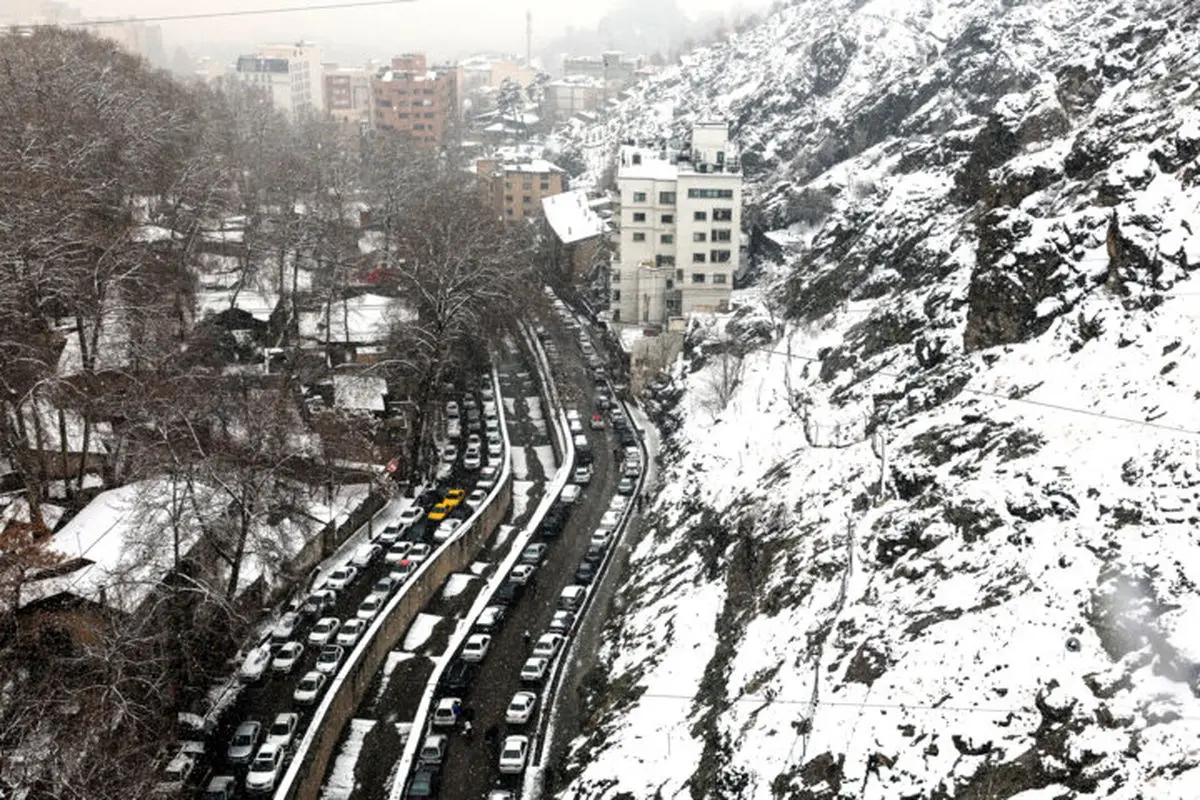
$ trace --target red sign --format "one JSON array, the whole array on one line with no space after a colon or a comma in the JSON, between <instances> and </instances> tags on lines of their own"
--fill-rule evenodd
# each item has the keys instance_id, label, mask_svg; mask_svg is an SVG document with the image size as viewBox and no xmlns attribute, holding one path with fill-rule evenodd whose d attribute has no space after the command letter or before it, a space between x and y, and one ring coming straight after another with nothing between
<instances>
[{"instance_id":1,"label":"red sign","mask_svg":"<svg viewBox=\"0 0 1200 800\"><path fill-rule=\"evenodd\" d=\"M386 465L386 470L389 474L393 474L398 470L399 464L398 459L393 459Z\"/></svg>"}]
</instances>

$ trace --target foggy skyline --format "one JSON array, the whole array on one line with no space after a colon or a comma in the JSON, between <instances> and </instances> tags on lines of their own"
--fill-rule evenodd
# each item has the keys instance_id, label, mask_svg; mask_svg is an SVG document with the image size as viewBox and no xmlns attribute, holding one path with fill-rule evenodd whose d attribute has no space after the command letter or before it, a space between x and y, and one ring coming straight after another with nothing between
<instances>
[{"instance_id":1,"label":"foggy skyline","mask_svg":"<svg viewBox=\"0 0 1200 800\"><path fill-rule=\"evenodd\" d=\"M525 10L533 13L533 48L536 54L539 47L560 36L567 28L593 29L604 14L619 4L618 0L595 0L591 2L552 0L416 0L395 5L281 13L239 17L161 22L167 52L181 45L197 56L206 55L205 48L212 45L236 46L249 52L258 44L306 40L316 42L332 55L343 54L384 59L403 51L422 50L436 60L460 58L474 51L491 50L523 54L525 50ZM184 14L267 9L332 3L338 0L66 0L88 18L143 18ZM769 0L679 0L679 7L691 18L720 13L732 14L762 9Z\"/></svg>"}]
</instances>

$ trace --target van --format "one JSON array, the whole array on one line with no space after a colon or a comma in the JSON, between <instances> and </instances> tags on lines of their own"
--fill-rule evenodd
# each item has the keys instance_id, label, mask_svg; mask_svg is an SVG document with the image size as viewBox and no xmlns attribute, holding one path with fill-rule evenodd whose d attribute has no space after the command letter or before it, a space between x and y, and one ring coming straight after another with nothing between
<instances>
[{"instance_id":1,"label":"van","mask_svg":"<svg viewBox=\"0 0 1200 800\"><path fill-rule=\"evenodd\" d=\"M564 588L560 595L558 603L559 608L565 610L573 611L579 608L586 593L586 587L577 585L572 585Z\"/></svg>"}]
</instances>

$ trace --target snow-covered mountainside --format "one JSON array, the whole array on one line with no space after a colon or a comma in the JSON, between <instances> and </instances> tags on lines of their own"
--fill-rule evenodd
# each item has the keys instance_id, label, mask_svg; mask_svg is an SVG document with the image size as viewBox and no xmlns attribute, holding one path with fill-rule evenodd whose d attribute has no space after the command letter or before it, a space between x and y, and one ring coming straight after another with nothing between
<instances>
[{"instance_id":1,"label":"snow-covered mountainside","mask_svg":"<svg viewBox=\"0 0 1200 800\"><path fill-rule=\"evenodd\" d=\"M694 326L674 384L660 393L664 482L631 561L579 737L573 744L561 796L586 798L1192 798L1200 796L1200 433L1194 273L1200 258L1200 4L1187 0L875 0L796 0L760 26L637 89L603 129L576 129L564 142L599 174L619 139L680 134L695 116L727 115L742 146L763 275L739 313Z\"/></svg>"}]
</instances>

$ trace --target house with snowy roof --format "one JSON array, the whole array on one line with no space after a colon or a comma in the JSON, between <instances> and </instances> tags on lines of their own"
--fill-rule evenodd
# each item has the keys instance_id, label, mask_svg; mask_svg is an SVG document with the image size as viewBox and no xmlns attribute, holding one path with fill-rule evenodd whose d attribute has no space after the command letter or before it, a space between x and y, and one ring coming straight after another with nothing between
<instances>
[{"instance_id":1,"label":"house with snowy roof","mask_svg":"<svg viewBox=\"0 0 1200 800\"><path fill-rule=\"evenodd\" d=\"M588 276L606 252L604 245L609 226L601 212L601 205L589 198L583 189L570 191L544 198L542 202L543 216L553 235L554 247L552 256L554 265L568 281L574 282Z\"/></svg>"}]
</instances>

